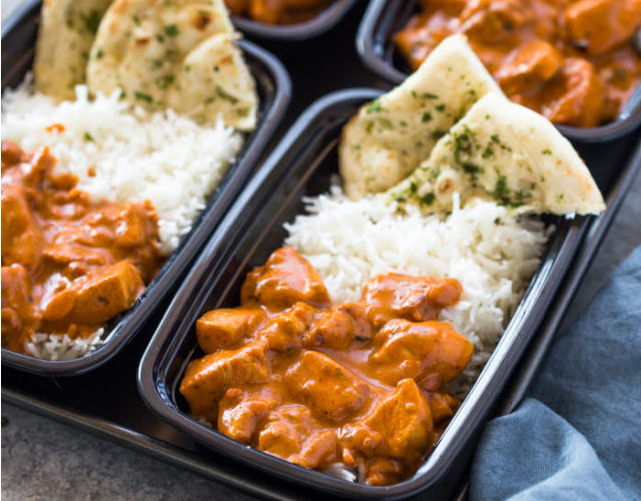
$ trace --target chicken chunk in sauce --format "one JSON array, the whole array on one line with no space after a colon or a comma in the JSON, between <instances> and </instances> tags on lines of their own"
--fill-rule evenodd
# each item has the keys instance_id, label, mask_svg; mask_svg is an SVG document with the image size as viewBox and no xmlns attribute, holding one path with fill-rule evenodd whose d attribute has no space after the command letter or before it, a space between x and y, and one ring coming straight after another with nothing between
<instances>
[{"instance_id":1,"label":"chicken chunk in sauce","mask_svg":"<svg viewBox=\"0 0 641 501\"><path fill-rule=\"evenodd\" d=\"M444 38L455 33L464 33L475 52L511 100L537 111L555 123L584 127L593 127L614 120L641 81L641 56L632 45L635 32L641 28L641 1L633 0L420 0L420 10L395 37L396 45L415 70Z\"/></svg>"},{"instance_id":2,"label":"chicken chunk in sauce","mask_svg":"<svg viewBox=\"0 0 641 501\"><path fill-rule=\"evenodd\" d=\"M441 309L457 304L463 287L453 278L414 277L393 273L376 277L364 287L361 301L334 306L317 271L290 246L275 250L266 263L250 272L241 289L240 307L208 311L196 323L197 340L206 355L189 363L179 388L194 416L216 424L218 431L232 438L301 466L322 470L339 466L357 470L361 480L372 485L388 485L412 476L460 404L444 390L443 384L460 374L472 357L472 344L448 323L438 320Z\"/></svg>"},{"instance_id":3,"label":"chicken chunk in sauce","mask_svg":"<svg viewBox=\"0 0 641 501\"><path fill-rule=\"evenodd\" d=\"M36 332L62 335L66 334L72 338L87 337L98 332L107 321L130 308L141 294L160 266L157 215L149 202L116 204L108 201L92 201L89 195L76 187L77 178L70 174L54 172L56 161L45 147L30 156L13 143L2 141L2 346L23 353Z\"/></svg>"}]
</instances>

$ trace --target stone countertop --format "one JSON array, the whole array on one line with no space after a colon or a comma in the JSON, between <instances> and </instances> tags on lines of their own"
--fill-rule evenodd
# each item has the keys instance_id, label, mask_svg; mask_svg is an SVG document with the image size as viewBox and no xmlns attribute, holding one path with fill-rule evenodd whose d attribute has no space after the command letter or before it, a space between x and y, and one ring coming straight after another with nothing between
<instances>
[{"instance_id":1,"label":"stone countertop","mask_svg":"<svg viewBox=\"0 0 641 501\"><path fill-rule=\"evenodd\" d=\"M204 479L199 476L61 424L4 403L1 410L3 421L1 434L2 456L1 494L5 501L61 500L70 501L111 500L206 500L210 501L221 500L243 501L253 499L245 495ZM637 177L629 193L568 314L569 319L586 304L610 273L636 246L641 245L641 234L638 230L638 223L641 219L641 175ZM6 18L22 0L2 0L2 19Z\"/></svg>"}]
</instances>

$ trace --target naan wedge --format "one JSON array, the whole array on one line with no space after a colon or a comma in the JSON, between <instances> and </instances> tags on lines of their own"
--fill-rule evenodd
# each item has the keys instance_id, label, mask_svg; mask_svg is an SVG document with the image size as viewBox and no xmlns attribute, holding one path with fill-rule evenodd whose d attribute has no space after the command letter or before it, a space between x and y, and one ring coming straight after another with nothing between
<instances>
[{"instance_id":1,"label":"naan wedge","mask_svg":"<svg viewBox=\"0 0 641 501\"><path fill-rule=\"evenodd\" d=\"M459 122L436 144L429 157L405 180L387 192L397 202L419 203L426 212L451 212L453 193L459 192L461 205L472 199L493 200L520 213L527 212L560 214L598 214L605 209L603 198L587 167L572 146L546 118L529 109L490 93L479 100Z\"/></svg>"},{"instance_id":2,"label":"naan wedge","mask_svg":"<svg viewBox=\"0 0 641 501\"><path fill-rule=\"evenodd\" d=\"M254 127L257 101L254 83L235 44L235 34L223 0L115 0L102 21L93 46L87 71L88 86L92 93L102 92L108 94L119 88L126 99L153 111L170 107L180 114L197 117L202 125L213 124L219 111L227 124L238 125L246 131ZM205 100L213 98L224 103L203 102L203 95ZM200 98L196 101L189 94L193 92ZM204 87L208 85L212 85L209 94Z\"/></svg>"},{"instance_id":3,"label":"naan wedge","mask_svg":"<svg viewBox=\"0 0 641 501\"><path fill-rule=\"evenodd\" d=\"M175 110L181 110L196 122L204 124L211 123L218 114L222 115L225 123L243 131L253 130L257 122L258 99L253 78L242 58L241 52L236 45L236 35L224 34L217 34L205 40L186 56L175 86L169 96L168 105Z\"/></svg>"},{"instance_id":4,"label":"naan wedge","mask_svg":"<svg viewBox=\"0 0 641 501\"><path fill-rule=\"evenodd\" d=\"M426 158L436 142L476 101L489 92L504 96L496 83L469 46L464 35L458 34L447 38L433 51L417 71L407 78L402 84L361 109L344 127L339 152L339 164L346 194L353 199L358 199L366 194L384 191L402 180L409 174Z\"/></svg>"},{"instance_id":5,"label":"naan wedge","mask_svg":"<svg viewBox=\"0 0 641 501\"><path fill-rule=\"evenodd\" d=\"M41 9L40 27L36 44L36 51L33 69L36 89L45 94L60 100L73 100L75 96L74 86L85 83L85 72L89 55L100 21L112 0L45 0Z\"/></svg>"}]
</instances>

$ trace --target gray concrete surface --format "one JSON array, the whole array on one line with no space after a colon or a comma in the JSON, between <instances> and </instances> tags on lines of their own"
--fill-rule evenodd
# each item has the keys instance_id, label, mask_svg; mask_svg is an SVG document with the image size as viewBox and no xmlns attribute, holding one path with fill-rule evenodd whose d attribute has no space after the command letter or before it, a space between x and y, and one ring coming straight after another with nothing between
<instances>
[{"instance_id":1,"label":"gray concrete surface","mask_svg":"<svg viewBox=\"0 0 641 501\"><path fill-rule=\"evenodd\" d=\"M155 500L205 500L212 501L223 500L242 501L252 499L242 494L232 491L193 474L108 442L9 405L2 405L1 414L8 420L1 430L2 466L1 493L4 501L62 500L67 501L122 500L150 501ZM636 246L641 245L641 232L638 225L641 220L641 176L638 176L601 250L593 264L573 306L573 311L577 312L586 304L610 273ZM2 0L2 19L7 16L21 0Z\"/></svg>"}]
</instances>

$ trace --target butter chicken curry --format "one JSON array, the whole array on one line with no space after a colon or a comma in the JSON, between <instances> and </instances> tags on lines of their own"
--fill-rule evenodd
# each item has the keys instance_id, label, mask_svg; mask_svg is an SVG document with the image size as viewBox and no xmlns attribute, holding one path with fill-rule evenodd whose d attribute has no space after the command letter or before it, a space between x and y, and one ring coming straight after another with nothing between
<instances>
[{"instance_id":1,"label":"butter chicken curry","mask_svg":"<svg viewBox=\"0 0 641 501\"><path fill-rule=\"evenodd\" d=\"M30 155L11 142L2 141L2 266L1 270L2 304L2 346L23 353L35 332L64 335L74 338L87 337L97 332L108 320L131 307L155 274L160 264L157 216L150 202L117 204L108 201L92 202L88 194L76 188L77 178L71 174L53 172L56 161L45 147Z\"/></svg>"},{"instance_id":2,"label":"butter chicken curry","mask_svg":"<svg viewBox=\"0 0 641 501\"><path fill-rule=\"evenodd\" d=\"M641 0L420 0L421 13L413 16L405 28L396 35L397 46L415 70L442 39L456 32L465 33L471 46L511 100L524 105L542 114L555 123L584 127L591 127L614 120L641 80L641 56L634 50L632 42L635 31L641 26Z\"/></svg>"},{"instance_id":3,"label":"butter chicken curry","mask_svg":"<svg viewBox=\"0 0 641 501\"><path fill-rule=\"evenodd\" d=\"M474 347L448 323L436 320L442 308L458 303L462 287L457 280L449 278L439 280L426 276L416 277L393 273L376 277L365 286L360 302L333 305L318 272L290 246L275 250L265 265L250 271L242 287L240 307L208 311L196 322L197 341L206 355L189 363L179 389L195 417L216 422L218 431L234 439L304 467L323 470L335 464L358 470L360 480L371 485L387 485L406 479L414 473L460 403L442 389L442 385L456 377L469 362Z\"/></svg>"},{"instance_id":4,"label":"butter chicken curry","mask_svg":"<svg viewBox=\"0 0 641 501\"><path fill-rule=\"evenodd\" d=\"M307 21L317 16L335 0L225 0L226 5L232 14L234 15L247 17L258 22L269 24L293 24Z\"/></svg>"}]
</instances>

